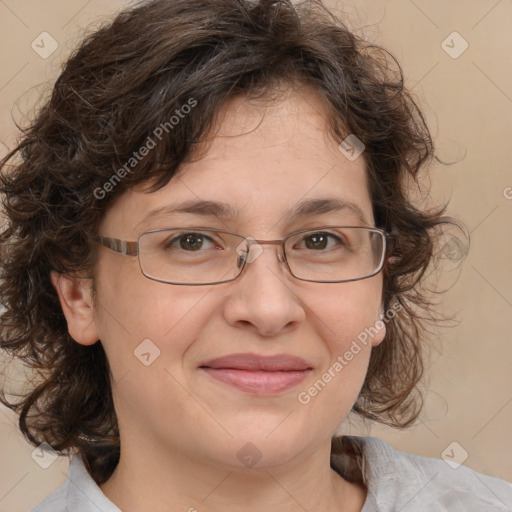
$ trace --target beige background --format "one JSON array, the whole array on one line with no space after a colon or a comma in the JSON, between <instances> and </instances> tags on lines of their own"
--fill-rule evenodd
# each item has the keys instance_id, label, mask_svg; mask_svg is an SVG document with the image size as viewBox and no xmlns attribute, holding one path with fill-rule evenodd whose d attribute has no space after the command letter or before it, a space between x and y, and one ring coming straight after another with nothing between
<instances>
[{"instance_id":1,"label":"beige background","mask_svg":"<svg viewBox=\"0 0 512 512\"><path fill-rule=\"evenodd\" d=\"M451 199L449 213L463 220L471 233L471 250L453 287L443 298L443 311L457 314L458 327L440 331L433 341L438 349L433 355L425 409L415 427L403 432L377 426L368 427L352 420L341 428L346 433L375 435L389 441L395 448L422 455L440 457L448 446L448 455L459 461L468 453L464 464L474 469L512 481L512 450L510 430L512 423L512 337L510 333L512 306L511 237L512 187L510 130L512 126L512 68L510 64L512 3L504 0L359 0L341 2L332 0L327 4L343 12L346 21L360 33L390 49L402 64L408 86L412 88L425 108L441 161L459 161L451 166L433 165L431 175L434 202ZM42 90L56 78L62 60L74 46L86 27L97 24L127 3L122 1L78 0L0 0L0 149L2 153L16 141L15 120L23 123L23 118ZM43 470L31 458L32 449L19 434L13 414L2 408L0 412L0 512L24 512L66 480L67 460L59 460ZM30 45L43 32L48 32L58 43L58 49L47 59L41 58ZM442 48L443 40L452 53L462 48L462 40L452 34L456 30L470 46L455 60ZM454 283L457 272L452 272L450 278Z\"/></svg>"}]
</instances>

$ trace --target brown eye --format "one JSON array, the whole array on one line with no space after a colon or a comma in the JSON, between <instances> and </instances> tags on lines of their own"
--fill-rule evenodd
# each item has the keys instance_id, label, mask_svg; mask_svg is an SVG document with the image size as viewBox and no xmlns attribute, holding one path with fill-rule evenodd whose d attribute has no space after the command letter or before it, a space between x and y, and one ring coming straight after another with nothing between
<instances>
[{"instance_id":1,"label":"brown eye","mask_svg":"<svg viewBox=\"0 0 512 512\"><path fill-rule=\"evenodd\" d=\"M166 249L181 249L188 252L196 252L201 250L205 248L204 245L208 242L214 242L211 238L200 233L185 233L170 239L163 244Z\"/></svg>"},{"instance_id":2,"label":"brown eye","mask_svg":"<svg viewBox=\"0 0 512 512\"><path fill-rule=\"evenodd\" d=\"M201 235L193 234L187 234L179 237L180 246L182 249L195 251L201 248L204 240Z\"/></svg>"},{"instance_id":3,"label":"brown eye","mask_svg":"<svg viewBox=\"0 0 512 512\"><path fill-rule=\"evenodd\" d=\"M316 250L323 250L327 248L332 248L333 244L329 245L329 239L333 240L335 245L345 245L344 241L337 236L330 233L324 232L316 232L318 233L313 233L305 237L304 242L307 249Z\"/></svg>"}]
</instances>

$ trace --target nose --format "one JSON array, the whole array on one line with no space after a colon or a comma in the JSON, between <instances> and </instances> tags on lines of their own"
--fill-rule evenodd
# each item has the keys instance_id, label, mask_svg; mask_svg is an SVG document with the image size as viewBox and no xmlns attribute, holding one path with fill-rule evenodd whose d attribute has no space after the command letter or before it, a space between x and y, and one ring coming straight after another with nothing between
<instances>
[{"instance_id":1,"label":"nose","mask_svg":"<svg viewBox=\"0 0 512 512\"><path fill-rule=\"evenodd\" d=\"M224 308L224 317L231 326L248 328L265 337L275 336L282 332L294 329L304 320L306 314L298 294L298 288L287 268L282 255L282 249L276 245L268 245L258 244L258 247L251 247L247 261L241 275L229 284L228 296ZM258 254L254 259L254 248Z\"/></svg>"}]
</instances>

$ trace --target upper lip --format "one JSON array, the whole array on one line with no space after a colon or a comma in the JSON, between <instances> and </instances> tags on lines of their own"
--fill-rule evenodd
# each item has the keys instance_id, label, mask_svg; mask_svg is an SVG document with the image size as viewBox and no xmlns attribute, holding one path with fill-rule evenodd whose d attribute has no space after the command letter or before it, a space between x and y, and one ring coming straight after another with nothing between
<instances>
[{"instance_id":1,"label":"upper lip","mask_svg":"<svg viewBox=\"0 0 512 512\"><path fill-rule=\"evenodd\" d=\"M264 356L248 353L238 353L210 360L205 362L200 365L201 368L222 369L231 369L251 371L302 371L312 369L311 365L304 360L298 357L284 354L272 356Z\"/></svg>"}]
</instances>

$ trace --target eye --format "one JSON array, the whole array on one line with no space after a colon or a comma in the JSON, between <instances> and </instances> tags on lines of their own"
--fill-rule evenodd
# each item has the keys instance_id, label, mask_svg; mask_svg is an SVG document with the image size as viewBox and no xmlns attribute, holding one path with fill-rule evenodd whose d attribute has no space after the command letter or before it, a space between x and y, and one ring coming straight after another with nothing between
<instances>
[{"instance_id":1,"label":"eye","mask_svg":"<svg viewBox=\"0 0 512 512\"><path fill-rule=\"evenodd\" d=\"M331 249L337 245L346 246L348 245L345 239L343 238L328 232L314 232L306 235L301 243L305 243L306 249L317 250Z\"/></svg>"},{"instance_id":2,"label":"eye","mask_svg":"<svg viewBox=\"0 0 512 512\"><path fill-rule=\"evenodd\" d=\"M167 249L181 249L188 252L197 252L203 249L213 248L206 245L213 244L213 239L204 234L192 232L190 233L184 233L169 239L164 242L164 247Z\"/></svg>"}]
</instances>

